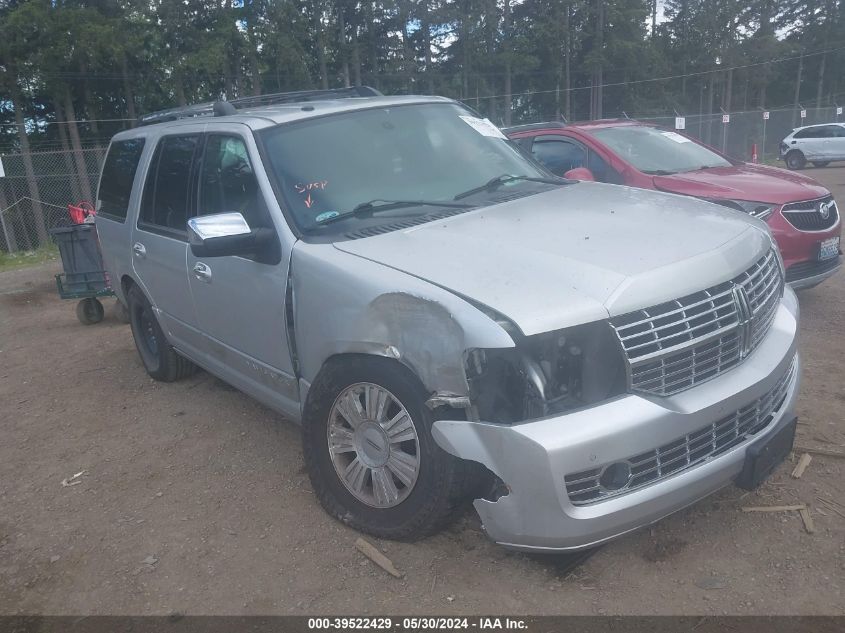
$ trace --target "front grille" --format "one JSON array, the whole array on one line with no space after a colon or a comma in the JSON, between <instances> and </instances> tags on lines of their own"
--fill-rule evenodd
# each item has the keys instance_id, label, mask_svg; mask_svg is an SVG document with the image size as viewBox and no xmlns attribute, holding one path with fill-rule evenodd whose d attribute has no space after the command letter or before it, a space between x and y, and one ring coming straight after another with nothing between
<instances>
[{"instance_id":1,"label":"front grille","mask_svg":"<svg viewBox=\"0 0 845 633\"><path fill-rule=\"evenodd\" d=\"M630 469L630 478L624 487L616 489L606 489L600 483L603 470L608 465L564 476L565 484L570 501L575 505L584 505L624 494L657 482L679 472L692 468L718 456L752 438L770 425L784 403L795 369L795 361L774 387L761 397L718 421L649 451L622 460Z\"/></svg>"},{"instance_id":2,"label":"front grille","mask_svg":"<svg viewBox=\"0 0 845 633\"><path fill-rule=\"evenodd\" d=\"M672 301L614 318L611 323L624 349L629 371L629 388L635 391L663 396L675 394L714 377L735 366L758 345L770 327L776 313L783 288L783 281L776 253L771 250L746 271L732 280Z\"/></svg>"},{"instance_id":3,"label":"front grille","mask_svg":"<svg viewBox=\"0 0 845 633\"><path fill-rule=\"evenodd\" d=\"M786 272L786 282L792 282L822 274L836 269L841 263L841 256L837 256L826 260L818 261L807 261L796 264L789 267Z\"/></svg>"},{"instance_id":4,"label":"front grille","mask_svg":"<svg viewBox=\"0 0 845 633\"><path fill-rule=\"evenodd\" d=\"M831 195L824 198L787 204L782 209L782 214L794 228L804 231L821 231L826 230L834 226L838 220L838 209ZM822 217L820 210L821 204L830 204L827 218Z\"/></svg>"}]
</instances>

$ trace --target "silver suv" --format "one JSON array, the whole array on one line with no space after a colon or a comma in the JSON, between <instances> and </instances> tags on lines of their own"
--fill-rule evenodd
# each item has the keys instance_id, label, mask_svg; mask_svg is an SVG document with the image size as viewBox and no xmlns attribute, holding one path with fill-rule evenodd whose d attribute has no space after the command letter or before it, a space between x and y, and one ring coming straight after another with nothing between
<instances>
[{"instance_id":1,"label":"silver suv","mask_svg":"<svg viewBox=\"0 0 845 633\"><path fill-rule=\"evenodd\" d=\"M536 551L586 548L659 519L734 481L753 488L781 461L793 443L799 371L796 344L798 306L765 223L692 198L554 177L519 151L495 126L458 102L436 97L382 97L355 90L276 96L271 105L221 103L151 116L153 123L115 135L108 150L98 193L97 225L107 268L130 313L133 336L145 368L155 380L174 381L201 367L302 425L304 455L316 495L331 516L378 537L409 539L434 532L453 516L460 501L471 497L489 536L505 546Z\"/></svg>"}]
</instances>

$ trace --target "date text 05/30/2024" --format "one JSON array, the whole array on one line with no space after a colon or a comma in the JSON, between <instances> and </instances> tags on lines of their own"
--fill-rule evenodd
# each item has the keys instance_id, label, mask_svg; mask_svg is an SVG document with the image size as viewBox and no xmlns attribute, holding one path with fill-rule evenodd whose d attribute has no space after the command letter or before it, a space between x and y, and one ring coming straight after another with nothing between
<instances>
[{"instance_id":1,"label":"date text 05/30/2024","mask_svg":"<svg viewBox=\"0 0 845 633\"><path fill-rule=\"evenodd\" d=\"M308 629L313 630L429 630L527 630L527 623L524 619L504 617L488 617L480 616L471 618L461 617L406 617L402 618L380 617L316 617L308 619Z\"/></svg>"}]
</instances>

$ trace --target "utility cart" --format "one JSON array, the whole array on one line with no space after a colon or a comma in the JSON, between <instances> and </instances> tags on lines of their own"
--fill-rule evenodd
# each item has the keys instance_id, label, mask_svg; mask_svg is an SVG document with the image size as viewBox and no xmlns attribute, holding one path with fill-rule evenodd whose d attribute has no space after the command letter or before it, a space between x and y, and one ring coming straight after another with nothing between
<instances>
[{"instance_id":1,"label":"utility cart","mask_svg":"<svg viewBox=\"0 0 845 633\"><path fill-rule=\"evenodd\" d=\"M62 299L78 299L76 311L77 317L82 324L89 325L102 321L105 311L100 299L114 295L109 278L104 268L95 226L93 222L94 209L87 203L75 205L68 205L70 218L73 223L69 226L55 228L50 231L59 249L64 272L55 276L58 293Z\"/></svg>"}]
</instances>

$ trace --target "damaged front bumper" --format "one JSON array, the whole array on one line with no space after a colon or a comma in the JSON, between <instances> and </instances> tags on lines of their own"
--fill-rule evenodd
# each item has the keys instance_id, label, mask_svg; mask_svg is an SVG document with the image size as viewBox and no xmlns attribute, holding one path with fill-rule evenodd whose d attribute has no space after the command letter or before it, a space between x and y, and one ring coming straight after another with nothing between
<instances>
[{"instance_id":1,"label":"damaged front bumper","mask_svg":"<svg viewBox=\"0 0 845 633\"><path fill-rule=\"evenodd\" d=\"M439 445L454 456L482 463L505 483L508 492L496 500L478 499L473 503L489 536L503 546L530 551L561 551L588 548L654 522L710 494L732 482L742 470L748 445L772 434L781 421L793 418L801 368L796 353L798 305L794 293L787 289L767 337L743 363L720 376L670 398L630 394L593 407L515 425L500 425L481 422L440 420L434 424L433 435ZM701 432L735 415L738 420L774 393L778 394L765 428L720 453L629 491L622 489L590 502L574 501L567 489L566 475L593 471L611 463L631 463L633 456L641 456L689 438L702 437Z\"/></svg>"}]
</instances>

